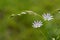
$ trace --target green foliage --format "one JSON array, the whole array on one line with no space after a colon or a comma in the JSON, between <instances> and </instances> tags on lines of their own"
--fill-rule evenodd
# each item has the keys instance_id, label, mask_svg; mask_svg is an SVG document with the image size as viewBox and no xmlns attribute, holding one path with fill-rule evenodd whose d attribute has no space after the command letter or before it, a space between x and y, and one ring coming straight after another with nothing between
<instances>
[{"instance_id":1,"label":"green foliage","mask_svg":"<svg viewBox=\"0 0 60 40\"><path fill-rule=\"evenodd\" d=\"M56 40L60 40L60 14L58 10L56 9L60 9L60 0L0 0L0 40L52 40L52 38L55 38ZM50 21L46 21L42 24L44 24L42 27L38 28L33 28L32 25L33 21L36 20L42 20L43 22L43 18L41 18L41 17L37 15L37 16L34 15L24 14L20 16L16 16L12 17L14 16L11 17L11 14L18 14L24 11L27 11L25 10L30 10L35 12L40 15L42 15L44 13L51 13L53 15L54 19Z\"/></svg>"}]
</instances>

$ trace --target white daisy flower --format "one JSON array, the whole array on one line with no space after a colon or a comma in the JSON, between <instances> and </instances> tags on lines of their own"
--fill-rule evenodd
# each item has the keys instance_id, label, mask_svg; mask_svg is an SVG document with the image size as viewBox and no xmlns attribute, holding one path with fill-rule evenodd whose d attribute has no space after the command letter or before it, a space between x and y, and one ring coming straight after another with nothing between
<instances>
[{"instance_id":1,"label":"white daisy flower","mask_svg":"<svg viewBox=\"0 0 60 40\"><path fill-rule=\"evenodd\" d=\"M53 19L53 15L52 17L49 13L41 15L43 16L44 20L48 20L49 21Z\"/></svg>"},{"instance_id":2,"label":"white daisy flower","mask_svg":"<svg viewBox=\"0 0 60 40\"><path fill-rule=\"evenodd\" d=\"M37 20L38 21L34 21L33 26L32 24L33 28L37 28L42 26L43 25L42 22Z\"/></svg>"},{"instance_id":3,"label":"white daisy flower","mask_svg":"<svg viewBox=\"0 0 60 40\"><path fill-rule=\"evenodd\" d=\"M52 38L52 40L55 40L55 38Z\"/></svg>"}]
</instances>

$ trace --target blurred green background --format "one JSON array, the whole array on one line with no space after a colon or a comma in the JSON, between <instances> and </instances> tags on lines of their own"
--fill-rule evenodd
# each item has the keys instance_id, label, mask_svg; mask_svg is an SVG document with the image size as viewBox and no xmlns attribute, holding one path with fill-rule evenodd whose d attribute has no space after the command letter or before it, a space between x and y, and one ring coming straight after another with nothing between
<instances>
[{"instance_id":1,"label":"blurred green background","mask_svg":"<svg viewBox=\"0 0 60 40\"><path fill-rule=\"evenodd\" d=\"M60 11L56 9L60 9L60 0L0 0L0 40L52 40L52 38L55 38L56 40L60 40L60 12L59 14ZM10 17L11 14L18 14L24 11L27 11L25 10L30 10L36 12L37 14L42 15L44 13L52 13L50 14L54 16L54 19L51 21L47 22L47 21L42 24L45 24L41 27L36 29L32 27L32 24L34 20L42 20L43 22L43 19L38 16L31 15L27 14L19 16Z\"/></svg>"}]
</instances>

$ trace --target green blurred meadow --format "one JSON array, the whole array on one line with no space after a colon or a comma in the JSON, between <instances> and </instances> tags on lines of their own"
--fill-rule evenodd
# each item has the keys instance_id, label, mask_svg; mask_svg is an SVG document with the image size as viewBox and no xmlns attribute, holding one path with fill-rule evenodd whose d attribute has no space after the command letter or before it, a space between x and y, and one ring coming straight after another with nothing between
<instances>
[{"instance_id":1,"label":"green blurred meadow","mask_svg":"<svg viewBox=\"0 0 60 40\"><path fill-rule=\"evenodd\" d=\"M55 38L56 40L60 40L60 12L59 14L60 10L56 10L59 9L60 9L60 0L0 0L0 40L52 40L52 38ZM35 12L40 15L44 14L45 13L51 13L49 14L53 15L54 19L50 21L47 21L43 23L44 25L42 27L38 28L34 28L33 29L32 24L34 20L39 20L43 21L43 18L39 17L40 16L31 15L27 14L19 16L10 17L12 13L13 14L18 14L24 11L27 11L25 10L30 10Z\"/></svg>"}]
</instances>

